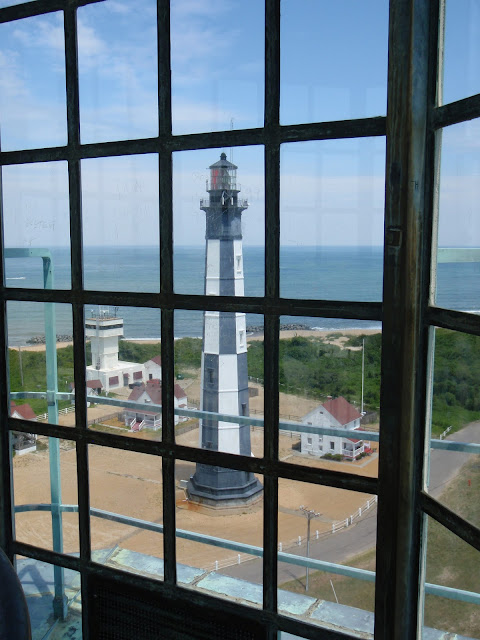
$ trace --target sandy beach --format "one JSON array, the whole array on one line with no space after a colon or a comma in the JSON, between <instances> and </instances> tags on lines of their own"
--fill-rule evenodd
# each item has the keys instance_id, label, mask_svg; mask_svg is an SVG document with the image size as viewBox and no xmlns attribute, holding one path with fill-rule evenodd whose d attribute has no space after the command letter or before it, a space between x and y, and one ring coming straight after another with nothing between
<instances>
[{"instance_id":1,"label":"sandy beach","mask_svg":"<svg viewBox=\"0 0 480 640\"><path fill-rule=\"evenodd\" d=\"M380 329L345 329L341 330L280 330L280 339L288 339L299 336L302 337L315 337L323 339L329 338L327 341L333 344L338 344L345 341L349 337L363 335L370 335L380 333ZM21 346L22 351L45 351L45 344L36 344L34 345ZM133 342L143 344L159 344L161 340L147 340L132 338L127 338L125 342ZM264 334L260 332L247 335L247 342L264 339ZM57 342L57 349L66 347L74 343L73 342ZM19 346L11 346L8 348L19 350ZM340 340L343 335L345 340ZM334 337L336 333L338 337Z\"/></svg>"}]
</instances>

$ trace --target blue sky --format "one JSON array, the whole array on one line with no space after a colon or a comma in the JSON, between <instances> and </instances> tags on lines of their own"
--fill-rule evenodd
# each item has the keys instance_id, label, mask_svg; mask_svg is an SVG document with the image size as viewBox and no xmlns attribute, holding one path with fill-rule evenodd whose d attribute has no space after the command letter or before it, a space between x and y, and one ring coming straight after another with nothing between
<instances>
[{"instance_id":1,"label":"blue sky","mask_svg":"<svg viewBox=\"0 0 480 640\"><path fill-rule=\"evenodd\" d=\"M388 12L386 0L327 2L323 0L284 0L282 7L281 119L284 124L384 115L386 111ZM262 126L264 103L264 10L262 2L233 0L211 3L204 0L172 0L172 101L174 134ZM281 156L281 243L287 245L381 245L383 230L385 140L368 138L283 145ZM157 134L155 0L108 0L78 10L81 129L83 143L150 136ZM0 25L0 117L3 149L32 148L66 143L65 79L62 17L60 13ZM158 241L157 160L155 156L135 157L85 161L82 166L85 244L154 244ZM5 229L6 243L11 246L64 245L68 240L67 172L65 162L4 169ZM440 198L440 245L480 245L480 123L476 121L449 128L444 135ZM480 81L480 0L448 1L445 52L445 102L478 93ZM174 157L174 233L178 245L204 243L204 215L198 208L198 200L205 195L207 168L224 149L177 153ZM234 148L233 161L239 166L238 180L251 205L244 215L245 244L264 244L263 148Z\"/></svg>"}]
</instances>

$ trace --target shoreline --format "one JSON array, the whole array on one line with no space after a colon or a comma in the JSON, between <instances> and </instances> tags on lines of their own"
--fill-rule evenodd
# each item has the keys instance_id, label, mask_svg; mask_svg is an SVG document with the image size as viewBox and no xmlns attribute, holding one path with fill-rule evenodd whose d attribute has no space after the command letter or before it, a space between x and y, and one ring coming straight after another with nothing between
<instances>
[{"instance_id":1,"label":"shoreline","mask_svg":"<svg viewBox=\"0 0 480 640\"><path fill-rule=\"evenodd\" d=\"M332 339L328 341L337 344L341 344L343 335L346 338L363 335L371 335L381 333L381 328L366 328L364 329L356 328L350 329L331 329L319 330L315 329L285 330L280 330L280 339L289 339L295 337L316 337L324 339L332 335ZM9 349L36 352L45 351L47 345L43 344L13 346L9 346ZM123 341L149 345L160 344L161 340L152 338L127 338ZM253 341L264 340L264 332L256 332L247 335L247 343ZM72 341L56 342L56 348L59 349L73 345ZM176 340L182 338L173 338Z\"/></svg>"}]
</instances>

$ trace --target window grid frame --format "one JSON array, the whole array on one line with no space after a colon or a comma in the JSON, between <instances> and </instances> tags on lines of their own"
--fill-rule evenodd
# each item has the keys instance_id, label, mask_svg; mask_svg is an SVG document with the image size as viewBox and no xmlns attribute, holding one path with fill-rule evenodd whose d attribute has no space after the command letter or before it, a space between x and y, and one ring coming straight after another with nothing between
<instances>
[{"instance_id":1,"label":"window grid frame","mask_svg":"<svg viewBox=\"0 0 480 640\"><path fill-rule=\"evenodd\" d=\"M281 126L279 122L280 79L280 0L265 0L265 121L262 128L173 136L171 130L170 39L169 0L157 0L158 92L159 135L153 138L82 145L79 138L78 59L76 28L76 9L99 0L40 0L0 10L0 23L55 11L63 11L65 30L67 116L68 144L63 147L0 152L1 166L67 159L69 172L72 282L72 291L43 291L5 287L3 260L1 265L0 366L4 373L8 371L8 347L6 333L6 301L15 300L63 302L71 305L73 316L75 382L77 395L76 427L72 429L48 424L35 426L35 432L76 442L79 503L80 559L15 541L9 513L13 518L9 434L11 430L32 432L32 423L8 417L8 390L5 384L0 391L0 417L7 428L2 430L0 487L3 511L0 542L11 558L18 553L80 571L82 579L84 638L88 635L88 612L86 608L86 584L88 576L106 570L90 560L88 460L88 444L152 453L163 458L165 582L152 582L152 589L183 589L176 585L174 473L175 460L203 461L262 474L265 481L263 615L267 618L272 639L278 629L293 630L315 638L319 628L277 614L276 560L278 481L280 477L362 492L381 493L384 478L374 479L337 472L320 472L278 460L278 379L279 317L284 314L383 320L382 303L284 299L279 296L279 153L282 142L382 136L387 135L387 117L379 117L336 122ZM187 296L173 292L172 153L176 151L259 144L265 148L265 190L274 196L266 201L265 222L265 297L236 299L227 297ZM258 460L224 453L190 449L175 444L173 406L173 316L176 309L210 309L261 313L264 317L266 359L264 457ZM83 274L80 164L82 159L155 152L159 159L160 247L160 293L152 294L90 291L83 289ZM87 430L86 419L84 310L85 304L119 304L159 308L162 316L162 361L167 363L163 388L163 440L158 443L135 441ZM480 532L417 487L412 496L421 509L480 551ZM449 104L430 108L427 132L430 136L445 126L480 116L480 94ZM424 332L431 326L439 326L480 336L480 318L464 313L423 304L420 330ZM391 0L391 7L414 12L433 27L444 0L432 2L429 10L423 0ZM410 607L408 637L414 637L411 624L419 625L418 592L424 588L419 581L417 589L407 588ZM377 626L375 638L401 638L387 622L388 607L377 606L375 614L386 631ZM426 191L430 174L435 180L434 149L431 144L426 155ZM416 411L426 403L425 374L416 402ZM424 448L416 442L417 472L423 468L418 459ZM430 40L430 57L438 45L438 35ZM376 574L386 576L388 562L382 562ZM395 527L382 520L379 510L379 522L388 533ZM325 638L339 638L338 633L321 629ZM398 549L388 542L383 559ZM121 578L134 585L136 578L126 573ZM391 353L383 339L384 358ZM394 55L393 71L398 73L398 61ZM427 247L431 247L431 233L426 235ZM428 276L423 275L423 287L428 286ZM418 355L425 367L426 353ZM414 535L413 545L419 542L419 534ZM422 559L416 550L417 567ZM390 489L384 496L393 497ZM430 199L429 216L433 207Z\"/></svg>"}]
</instances>

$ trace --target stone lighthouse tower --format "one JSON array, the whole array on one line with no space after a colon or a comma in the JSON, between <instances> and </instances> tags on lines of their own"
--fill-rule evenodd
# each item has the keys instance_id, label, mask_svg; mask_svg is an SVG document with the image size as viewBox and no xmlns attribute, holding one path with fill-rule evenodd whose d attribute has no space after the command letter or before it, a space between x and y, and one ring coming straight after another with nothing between
<instances>
[{"instance_id":1,"label":"stone lighthouse tower","mask_svg":"<svg viewBox=\"0 0 480 640\"><path fill-rule=\"evenodd\" d=\"M208 200L201 200L200 207L206 214L206 246L205 295L244 296L241 214L248 206L247 201L238 199L239 190L236 181L237 166L226 160L226 153L221 153L220 160L210 166L210 184L207 180ZM249 416L246 328L245 313L206 311L204 315L201 384L201 410L233 416ZM199 464L188 484L189 499L218 508L252 502L261 497L262 486L252 473ZM249 456L251 456L250 426L202 418L200 426L200 444L202 448Z\"/></svg>"}]
</instances>

